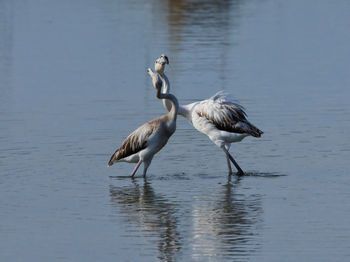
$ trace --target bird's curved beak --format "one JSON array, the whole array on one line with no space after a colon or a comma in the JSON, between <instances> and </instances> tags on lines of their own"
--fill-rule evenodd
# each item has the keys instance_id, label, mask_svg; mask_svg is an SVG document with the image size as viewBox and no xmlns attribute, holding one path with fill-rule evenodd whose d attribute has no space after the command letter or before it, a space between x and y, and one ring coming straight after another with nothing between
<instances>
[{"instance_id":1,"label":"bird's curved beak","mask_svg":"<svg viewBox=\"0 0 350 262\"><path fill-rule=\"evenodd\" d=\"M164 55L164 59L166 60L166 64L169 64L169 60L167 56Z\"/></svg>"},{"instance_id":2,"label":"bird's curved beak","mask_svg":"<svg viewBox=\"0 0 350 262\"><path fill-rule=\"evenodd\" d=\"M164 54L163 54L159 57L159 61L160 59L162 63L163 61L165 64L169 64L169 60L167 56Z\"/></svg>"}]
</instances>

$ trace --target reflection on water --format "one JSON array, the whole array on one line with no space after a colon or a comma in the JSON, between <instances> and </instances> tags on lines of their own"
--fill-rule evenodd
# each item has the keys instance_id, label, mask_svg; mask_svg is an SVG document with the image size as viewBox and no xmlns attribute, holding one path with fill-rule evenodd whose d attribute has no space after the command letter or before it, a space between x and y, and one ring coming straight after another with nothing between
<instances>
[{"instance_id":1,"label":"reflection on water","mask_svg":"<svg viewBox=\"0 0 350 262\"><path fill-rule=\"evenodd\" d=\"M227 184L223 186L223 190L219 191L213 201L199 196L195 201L199 204L193 206L193 220L194 232L193 257L199 259L203 257L242 257L249 256L260 247L260 243L255 240L259 232L259 228L262 217L261 197L258 195L243 195L237 192L240 184L240 178L235 178L232 184L230 175L229 180ZM213 196L210 194L210 198Z\"/></svg>"},{"instance_id":2,"label":"reflection on water","mask_svg":"<svg viewBox=\"0 0 350 262\"><path fill-rule=\"evenodd\" d=\"M195 40L194 44L199 43L199 44L208 46L214 44L209 40L213 40L217 43L224 45L228 40L228 35L231 29L230 27L231 19L235 18L235 14L231 11L239 9L238 2L240 1L216 1L206 0L202 1L190 0L178 1L171 0L167 1L161 1L159 13L166 13L166 17L170 32L168 33L172 44L186 41Z\"/></svg>"},{"instance_id":3,"label":"reflection on water","mask_svg":"<svg viewBox=\"0 0 350 262\"><path fill-rule=\"evenodd\" d=\"M251 176L254 177L271 178L276 178L286 176L285 174L276 173L268 172L245 172L245 176L244 174L245 177Z\"/></svg>"},{"instance_id":4,"label":"reflection on water","mask_svg":"<svg viewBox=\"0 0 350 262\"><path fill-rule=\"evenodd\" d=\"M170 0L168 1L159 1L159 5L155 5L157 16L155 15L153 24L160 25L159 19L163 16L163 23L167 23L167 31L165 36L169 38L169 46L162 47L160 48L167 51L171 57L170 70L170 75L173 86L177 88L184 85L184 82L177 83L177 74L181 73L183 78L190 77L195 79L203 70L213 77L207 77L214 82L207 82L208 85L215 85L217 90L222 89L227 89L228 77L232 72L229 67L228 54L230 50L234 36L235 29L239 22L240 16L241 1L237 0L219 1L203 0L205 1L189 0L178 1ZM187 99L191 97L198 98L198 95L194 95L190 92L196 91L185 88L179 93L184 95ZM180 60L185 61L191 60L191 63L179 63ZM184 53L183 50L191 50L190 53ZM213 91L207 95L212 95Z\"/></svg>"},{"instance_id":5,"label":"reflection on water","mask_svg":"<svg viewBox=\"0 0 350 262\"><path fill-rule=\"evenodd\" d=\"M156 192L149 181L145 180L142 185L133 180L131 185L121 186L110 185L110 192L111 201L118 211L116 216L128 225L127 237L135 238L143 237L158 250L158 256L160 260L172 261L188 252L192 259L200 261L205 257L248 257L259 248L260 244L257 242L262 216L261 198L258 194L248 195L239 193L240 178L229 176L226 185L217 185L209 195L203 195L198 185L184 187L175 194L186 199L191 198L190 191L194 200L192 204L187 201L183 203L176 197L171 198ZM193 240L185 241L186 236ZM158 180L163 183L168 183L169 181ZM189 228L188 232L183 228Z\"/></svg>"},{"instance_id":6,"label":"reflection on water","mask_svg":"<svg viewBox=\"0 0 350 262\"><path fill-rule=\"evenodd\" d=\"M172 261L181 248L181 239L177 228L178 226L178 219L176 216L176 207L170 203L162 196L155 193L150 183L145 179L142 187L134 179L131 185L126 187L110 186L110 192L111 200L115 206L117 206L121 214L125 216L125 223L137 224L148 240L158 247L159 254L158 258L161 260Z\"/></svg>"},{"instance_id":7,"label":"reflection on water","mask_svg":"<svg viewBox=\"0 0 350 262\"><path fill-rule=\"evenodd\" d=\"M347 261L350 246L349 213L350 106L349 101L350 22L348 13L350 1L301 0L285 1L138 0L40 1L0 0L0 261L36 261L39 253L43 261L67 260L72 261L152 261L156 260L201 261L280 261L282 257L289 261ZM250 120L266 132L260 140L248 138L230 149L247 173L241 180L226 181L226 161L220 150L203 135L197 132L183 118L179 118L177 131L152 164L148 181L123 179L111 182L110 176L130 173L130 165L121 164L111 170L105 167L111 151L137 126L164 113L164 108L156 98L148 76L145 71L163 51L170 56L168 75L174 94L185 104L209 97L224 88L246 106Z\"/></svg>"}]
</instances>

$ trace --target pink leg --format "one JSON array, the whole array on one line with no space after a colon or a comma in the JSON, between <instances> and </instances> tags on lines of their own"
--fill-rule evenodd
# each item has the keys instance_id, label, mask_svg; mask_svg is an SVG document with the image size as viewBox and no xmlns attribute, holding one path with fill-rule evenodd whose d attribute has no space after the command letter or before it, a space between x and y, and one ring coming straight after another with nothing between
<instances>
[{"instance_id":1,"label":"pink leg","mask_svg":"<svg viewBox=\"0 0 350 262\"><path fill-rule=\"evenodd\" d=\"M142 162L142 160L140 159L137 164L133 171L132 172L130 176L133 177L138 169Z\"/></svg>"}]
</instances>

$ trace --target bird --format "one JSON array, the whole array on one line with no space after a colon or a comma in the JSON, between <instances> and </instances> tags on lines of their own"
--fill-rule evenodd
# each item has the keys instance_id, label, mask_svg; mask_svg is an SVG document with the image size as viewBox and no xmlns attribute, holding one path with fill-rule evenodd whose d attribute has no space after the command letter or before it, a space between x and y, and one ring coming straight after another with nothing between
<instances>
[{"instance_id":1,"label":"bird","mask_svg":"<svg viewBox=\"0 0 350 262\"><path fill-rule=\"evenodd\" d=\"M251 136L259 138L264 133L247 120L247 115L243 106L232 100L228 94L222 91L220 91L208 99L185 105L179 105L178 114L184 117L200 132L208 136L213 143L223 150L226 156L229 174L232 174L231 161L237 169L237 175L240 176L244 175L244 172L229 152L231 143L242 141L246 136ZM163 88L162 92L165 94L170 91L170 84L168 79L164 72L166 64L169 64L169 58L163 53L155 62L155 71L159 74L163 84ZM168 101L163 99L162 101L163 105L168 111L171 110L172 106Z\"/></svg>"},{"instance_id":2,"label":"bird","mask_svg":"<svg viewBox=\"0 0 350 262\"><path fill-rule=\"evenodd\" d=\"M168 113L156 119L150 121L144 124L131 133L123 142L119 149L115 151L108 162L108 166L112 165L116 162L122 162L137 163L130 175L132 178L142 163L144 163L143 176L146 177L147 170L150 165L155 154L158 152L167 144L168 140L176 130L176 123L179 104L177 98L173 95L168 93L166 94L161 94L162 82L158 74L153 72L149 67L147 71L151 77L153 86L157 90L156 95L158 99L164 99L168 100L171 107Z\"/></svg>"}]
</instances>

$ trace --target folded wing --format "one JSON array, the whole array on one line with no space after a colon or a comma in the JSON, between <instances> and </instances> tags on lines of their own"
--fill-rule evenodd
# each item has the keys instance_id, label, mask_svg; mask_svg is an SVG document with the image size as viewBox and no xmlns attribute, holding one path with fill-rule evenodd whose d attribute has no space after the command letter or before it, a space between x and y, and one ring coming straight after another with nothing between
<instances>
[{"instance_id":1,"label":"folded wing","mask_svg":"<svg viewBox=\"0 0 350 262\"><path fill-rule=\"evenodd\" d=\"M205 118L213 124L214 124L217 129L233 133L246 133L255 137L260 137L263 132L250 123L246 118L246 114L243 106L232 100L225 92L219 92L210 98L201 102L196 109L196 112L200 118L201 117Z\"/></svg>"},{"instance_id":2,"label":"folded wing","mask_svg":"<svg viewBox=\"0 0 350 262\"><path fill-rule=\"evenodd\" d=\"M123 142L119 149L117 149L113 155L111 157L108 163L109 167L110 166L116 161L137 153L142 150L146 148L149 137L156 131L158 125L154 125L154 121L150 121L141 126L130 134Z\"/></svg>"}]
</instances>

